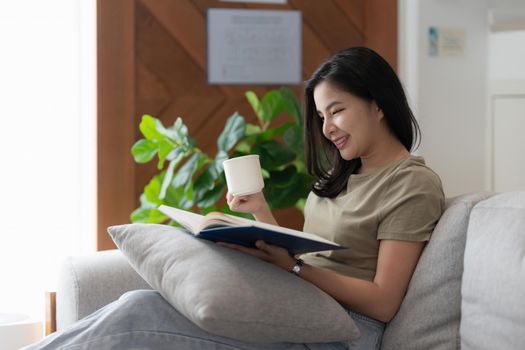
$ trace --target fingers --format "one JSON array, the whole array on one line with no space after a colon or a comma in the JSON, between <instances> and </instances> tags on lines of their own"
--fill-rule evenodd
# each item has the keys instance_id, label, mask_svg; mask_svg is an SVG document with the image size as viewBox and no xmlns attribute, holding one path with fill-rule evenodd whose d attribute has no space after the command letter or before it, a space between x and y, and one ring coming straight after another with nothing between
<instances>
[{"instance_id":1,"label":"fingers","mask_svg":"<svg viewBox=\"0 0 525 350\"><path fill-rule=\"evenodd\" d=\"M227 204L230 205L230 203L233 199L233 195L228 191L226 195Z\"/></svg>"},{"instance_id":2,"label":"fingers","mask_svg":"<svg viewBox=\"0 0 525 350\"><path fill-rule=\"evenodd\" d=\"M236 250L248 254L266 261L269 261L269 257L267 253L263 251L258 249L250 248L239 245L229 243L221 242L217 242L217 245Z\"/></svg>"},{"instance_id":3,"label":"fingers","mask_svg":"<svg viewBox=\"0 0 525 350\"><path fill-rule=\"evenodd\" d=\"M227 204L229 205L230 209L236 211L240 209L241 209L241 205L248 201L248 196L235 196L231 194L228 192L226 196L227 200Z\"/></svg>"},{"instance_id":4,"label":"fingers","mask_svg":"<svg viewBox=\"0 0 525 350\"><path fill-rule=\"evenodd\" d=\"M281 247L273 245L268 244L262 240L258 240L255 244L256 246L259 250L264 252L269 255L274 256L280 255L282 254L289 255L287 250Z\"/></svg>"}]
</instances>

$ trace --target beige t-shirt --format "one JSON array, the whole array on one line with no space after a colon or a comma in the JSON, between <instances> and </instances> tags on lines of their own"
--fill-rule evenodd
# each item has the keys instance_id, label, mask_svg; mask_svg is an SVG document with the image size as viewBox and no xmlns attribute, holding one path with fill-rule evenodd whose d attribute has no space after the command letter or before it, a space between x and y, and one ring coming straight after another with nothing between
<instances>
[{"instance_id":1,"label":"beige t-shirt","mask_svg":"<svg viewBox=\"0 0 525 350\"><path fill-rule=\"evenodd\" d=\"M343 274L370 281L374 279L377 264L379 244L381 239L415 241L427 241L443 211L444 205L444 196L440 179L425 163L423 157L411 156L394 162L387 166L368 173L351 175L346 188L335 198L318 197L312 191L309 195L305 207L305 216L304 231L318 235L350 248L349 249L306 254L301 257L308 264L329 269Z\"/></svg>"}]
</instances>

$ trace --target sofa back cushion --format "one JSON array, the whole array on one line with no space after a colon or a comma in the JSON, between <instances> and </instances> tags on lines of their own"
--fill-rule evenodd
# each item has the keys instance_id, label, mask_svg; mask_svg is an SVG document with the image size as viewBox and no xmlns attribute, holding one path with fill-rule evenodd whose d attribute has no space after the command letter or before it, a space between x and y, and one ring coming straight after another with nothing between
<instances>
[{"instance_id":1,"label":"sofa back cushion","mask_svg":"<svg viewBox=\"0 0 525 350\"><path fill-rule=\"evenodd\" d=\"M480 201L489 197L490 193L477 193L464 195L447 200L446 208L421 256L413 275L403 302L398 312L392 321L387 325L383 338L382 349L386 350L403 349L424 349L428 350L437 349L458 349L460 344L459 333L461 298L461 278L463 270L463 258L469 215L473 206Z\"/></svg>"},{"instance_id":2,"label":"sofa back cushion","mask_svg":"<svg viewBox=\"0 0 525 350\"><path fill-rule=\"evenodd\" d=\"M462 287L462 302L461 307L462 317L460 330L461 338L461 348L466 350L475 349L524 349L525 343L525 191L500 194L478 204L472 210L467 237L465 253L465 264Z\"/></svg>"}]
</instances>

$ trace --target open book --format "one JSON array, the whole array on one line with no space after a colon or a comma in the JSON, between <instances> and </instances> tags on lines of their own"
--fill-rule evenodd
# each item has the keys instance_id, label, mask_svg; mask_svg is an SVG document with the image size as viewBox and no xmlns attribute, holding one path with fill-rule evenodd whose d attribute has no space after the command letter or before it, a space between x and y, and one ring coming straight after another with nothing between
<instances>
[{"instance_id":1,"label":"open book","mask_svg":"<svg viewBox=\"0 0 525 350\"><path fill-rule=\"evenodd\" d=\"M232 243L249 247L255 247L256 240L262 240L269 244L283 247L288 250L291 255L301 254L311 252L329 250L347 249L347 248L313 234L247 219L216 212L210 213L204 216L187 211L178 209L164 205L160 205L159 210L178 223L189 232L200 238L216 242Z\"/></svg>"}]
</instances>

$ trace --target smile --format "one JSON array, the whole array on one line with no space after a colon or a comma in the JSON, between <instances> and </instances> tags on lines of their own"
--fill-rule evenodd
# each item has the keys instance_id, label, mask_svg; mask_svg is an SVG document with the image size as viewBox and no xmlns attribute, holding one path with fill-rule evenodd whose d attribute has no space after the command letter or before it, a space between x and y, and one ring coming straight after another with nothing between
<instances>
[{"instance_id":1,"label":"smile","mask_svg":"<svg viewBox=\"0 0 525 350\"><path fill-rule=\"evenodd\" d=\"M342 149L346 143L347 139L348 141L348 136L343 136L345 137L342 137L332 141L334 144L338 149Z\"/></svg>"}]
</instances>

